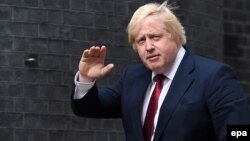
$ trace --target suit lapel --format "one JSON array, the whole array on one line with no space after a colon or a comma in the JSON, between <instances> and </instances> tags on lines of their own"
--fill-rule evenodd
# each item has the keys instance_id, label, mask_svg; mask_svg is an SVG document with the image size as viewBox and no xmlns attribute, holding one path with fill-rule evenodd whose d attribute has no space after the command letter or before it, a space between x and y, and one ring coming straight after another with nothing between
<instances>
[{"instance_id":1,"label":"suit lapel","mask_svg":"<svg viewBox=\"0 0 250 141\"><path fill-rule=\"evenodd\" d=\"M151 80L151 76L152 72L150 70L146 69L146 71L139 77L135 80L139 80L136 84L136 88L133 94L133 98L130 100L134 100L130 103L133 104L133 109L130 116L133 122L133 128L134 132L132 133L138 133L136 134L137 140L141 140L144 139L143 130L142 131L143 126L141 120L142 109L142 105L146 91Z\"/></svg>"},{"instance_id":2,"label":"suit lapel","mask_svg":"<svg viewBox=\"0 0 250 141\"><path fill-rule=\"evenodd\" d=\"M192 84L192 83L194 80L192 73L192 72L194 69L194 59L192 55L187 51L177 71L170 87L168 93L165 98L160 110L158 121L159 124L157 124L156 131L154 137L154 141L159 140L160 137L164 129L167 125L178 103L184 95L185 93Z\"/></svg>"}]
</instances>

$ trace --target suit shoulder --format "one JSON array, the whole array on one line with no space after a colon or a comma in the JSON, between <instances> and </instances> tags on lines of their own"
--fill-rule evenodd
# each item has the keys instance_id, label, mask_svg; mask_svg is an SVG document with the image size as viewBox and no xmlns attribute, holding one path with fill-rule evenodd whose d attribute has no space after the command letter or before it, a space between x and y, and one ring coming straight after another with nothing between
<instances>
[{"instance_id":1,"label":"suit shoulder","mask_svg":"<svg viewBox=\"0 0 250 141\"><path fill-rule=\"evenodd\" d=\"M196 55L195 57L195 61L196 67L199 67L203 69L208 69L208 70L221 68L222 67L226 67L232 69L230 65L229 67L229 65L222 62L220 62L216 60L201 56Z\"/></svg>"},{"instance_id":2,"label":"suit shoulder","mask_svg":"<svg viewBox=\"0 0 250 141\"><path fill-rule=\"evenodd\" d=\"M210 77L215 75L216 76L230 76L237 77L236 74L235 70L229 65L222 62L217 61L209 58L200 56L196 56L195 59L195 65L196 73L200 76L204 76Z\"/></svg>"}]
</instances>

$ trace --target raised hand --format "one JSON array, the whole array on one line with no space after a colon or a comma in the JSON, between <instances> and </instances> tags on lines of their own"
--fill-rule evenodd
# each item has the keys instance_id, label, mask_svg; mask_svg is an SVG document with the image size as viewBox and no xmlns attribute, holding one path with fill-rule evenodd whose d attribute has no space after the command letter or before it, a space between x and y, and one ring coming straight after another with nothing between
<instances>
[{"instance_id":1,"label":"raised hand","mask_svg":"<svg viewBox=\"0 0 250 141\"><path fill-rule=\"evenodd\" d=\"M111 71L114 66L113 64L109 64L105 66L104 63L106 55L106 47L104 46L99 47L97 46L93 46L89 49L84 50L83 54L79 63L80 80L81 82L81 78L83 78L88 81L92 81L105 75L109 72Z\"/></svg>"}]
</instances>

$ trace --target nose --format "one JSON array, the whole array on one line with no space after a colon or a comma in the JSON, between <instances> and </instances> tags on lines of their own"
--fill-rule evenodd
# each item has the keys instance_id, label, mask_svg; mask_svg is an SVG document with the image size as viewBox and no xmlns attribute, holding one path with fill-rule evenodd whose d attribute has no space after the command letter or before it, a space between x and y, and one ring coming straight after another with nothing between
<instances>
[{"instance_id":1,"label":"nose","mask_svg":"<svg viewBox=\"0 0 250 141\"><path fill-rule=\"evenodd\" d=\"M146 50L148 51L152 51L154 49L153 42L149 39L147 37L146 42Z\"/></svg>"}]
</instances>

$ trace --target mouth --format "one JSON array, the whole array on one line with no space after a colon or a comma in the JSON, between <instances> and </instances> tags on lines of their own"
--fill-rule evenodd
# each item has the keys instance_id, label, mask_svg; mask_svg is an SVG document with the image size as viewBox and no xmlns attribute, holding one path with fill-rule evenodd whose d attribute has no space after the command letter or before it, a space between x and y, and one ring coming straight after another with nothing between
<instances>
[{"instance_id":1,"label":"mouth","mask_svg":"<svg viewBox=\"0 0 250 141\"><path fill-rule=\"evenodd\" d=\"M148 60L151 61L155 61L161 56L158 54L154 55L151 55L145 58Z\"/></svg>"}]
</instances>

